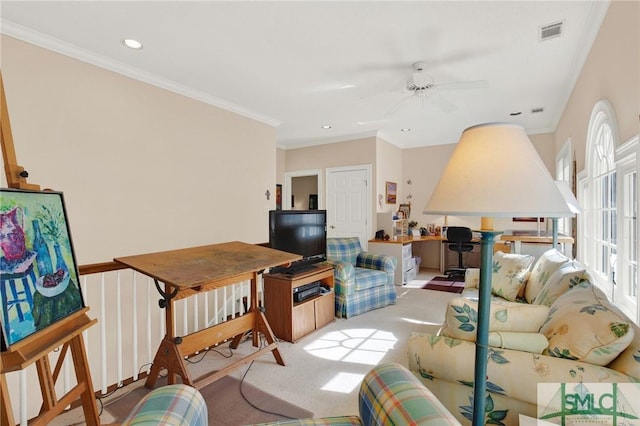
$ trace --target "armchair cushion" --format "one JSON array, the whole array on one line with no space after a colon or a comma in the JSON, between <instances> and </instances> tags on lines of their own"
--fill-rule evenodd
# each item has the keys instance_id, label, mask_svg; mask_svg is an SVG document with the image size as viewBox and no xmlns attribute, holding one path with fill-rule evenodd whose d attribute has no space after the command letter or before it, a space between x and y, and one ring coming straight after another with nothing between
<instances>
[{"instance_id":1,"label":"armchair cushion","mask_svg":"<svg viewBox=\"0 0 640 426\"><path fill-rule=\"evenodd\" d=\"M339 261L348 263L356 267L358 256L362 251L362 248L360 244L359 238L356 237L350 238L331 238L327 239L327 251L326 255L328 260L335 261Z\"/></svg>"}]
</instances>

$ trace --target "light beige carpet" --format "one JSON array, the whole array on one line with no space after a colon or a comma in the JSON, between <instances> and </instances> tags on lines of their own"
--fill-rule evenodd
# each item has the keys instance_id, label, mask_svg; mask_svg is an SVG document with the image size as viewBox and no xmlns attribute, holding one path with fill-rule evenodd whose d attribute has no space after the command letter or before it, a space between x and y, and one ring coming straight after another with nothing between
<instances>
[{"instance_id":1,"label":"light beige carpet","mask_svg":"<svg viewBox=\"0 0 640 426\"><path fill-rule=\"evenodd\" d=\"M229 426L244 425L272 421L312 417L313 413L282 400L247 383L243 383L235 377L226 376L200 390L207 404L210 425ZM143 386L134 390L123 397L104 407L105 411L111 415L117 423L124 420L134 407L136 403L149 393L150 389ZM158 386L164 385L165 380L158 380Z\"/></svg>"}]
</instances>

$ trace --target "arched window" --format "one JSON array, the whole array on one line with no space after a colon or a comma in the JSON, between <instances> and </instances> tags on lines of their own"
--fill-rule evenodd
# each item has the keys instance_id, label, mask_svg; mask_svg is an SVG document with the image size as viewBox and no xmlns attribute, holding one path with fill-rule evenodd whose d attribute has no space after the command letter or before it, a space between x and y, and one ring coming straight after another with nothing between
<instances>
[{"instance_id":1,"label":"arched window","mask_svg":"<svg viewBox=\"0 0 640 426\"><path fill-rule=\"evenodd\" d=\"M612 297L616 278L617 250L617 187L615 156L615 148L618 142L618 134L616 118L612 106L606 101L600 101L594 107L588 129L586 148L587 163L586 161L587 175L583 188L585 216L582 228L584 239L583 254L585 263L587 263L599 286Z\"/></svg>"}]
</instances>

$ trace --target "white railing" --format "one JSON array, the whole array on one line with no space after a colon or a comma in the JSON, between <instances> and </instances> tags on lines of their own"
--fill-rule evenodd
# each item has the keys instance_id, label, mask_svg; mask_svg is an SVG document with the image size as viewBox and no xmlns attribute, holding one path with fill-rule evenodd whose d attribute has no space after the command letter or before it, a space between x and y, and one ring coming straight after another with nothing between
<instances>
[{"instance_id":1,"label":"white railing","mask_svg":"<svg viewBox=\"0 0 640 426\"><path fill-rule=\"evenodd\" d=\"M89 307L89 316L99 321L83 333L94 389L98 395L104 395L118 387L140 378L148 373L156 351L165 333L165 313L158 303L160 296L152 279L115 263L95 264L80 268L81 275L80 282L85 305ZM186 335L245 313L251 302L250 281L246 281L182 299L174 302L175 335ZM42 402L36 367L32 365L26 369L6 375L14 416L20 425L27 425L28 419L37 416ZM72 358L67 356L56 385L57 392L60 396L76 384ZM50 354L51 363L55 366L58 356L56 351ZM258 298L262 297L262 283L258 282Z\"/></svg>"}]
</instances>

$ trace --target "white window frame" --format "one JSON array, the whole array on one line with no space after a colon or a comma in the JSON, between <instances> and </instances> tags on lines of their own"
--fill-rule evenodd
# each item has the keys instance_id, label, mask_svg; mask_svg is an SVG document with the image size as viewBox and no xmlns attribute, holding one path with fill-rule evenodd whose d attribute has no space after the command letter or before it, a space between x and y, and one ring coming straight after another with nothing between
<instances>
[{"instance_id":1,"label":"white window frame","mask_svg":"<svg viewBox=\"0 0 640 426\"><path fill-rule=\"evenodd\" d=\"M615 304L628 316L640 325L640 318L638 285L640 285L640 272L638 268L638 244L640 240L637 215L638 211L638 202L640 198L640 191L638 183L638 160L640 156L640 136L636 135L616 149L616 170L618 178L618 193L617 197L618 203L618 223L620 227L618 246L619 250L617 269L619 277L614 293ZM631 174L635 174L635 193L629 188L627 179ZM635 214L635 228L630 222L631 213ZM635 279L635 294L632 293L632 283ZM634 196L635 200L629 200ZM635 201L635 205L630 204Z\"/></svg>"},{"instance_id":2,"label":"white window frame","mask_svg":"<svg viewBox=\"0 0 640 426\"><path fill-rule=\"evenodd\" d=\"M563 145L556 156L556 180L568 182L571 186L574 172L573 167L572 142L571 138L568 138ZM573 224L573 217L558 218L558 233L566 235L573 236L573 232L572 228Z\"/></svg>"},{"instance_id":3,"label":"white window frame","mask_svg":"<svg viewBox=\"0 0 640 426\"><path fill-rule=\"evenodd\" d=\"M606 124L611 132L613 150L610 161L615 162L615 147L619 145L619 132L615 112L609 101L601 100L596 103L592 111L587 134L586 145L585 172L580 174L579 191L579 199L585 213L579 218L580 240L578 249L579 257L588 268L595 280L594 284L599 287L613 300L614 294L614 284L609 275L603 273L597 269L599 253L599 249L604 247L617 253L619 249L618 245L597 239L597 230L601 228L602 223L596 217L593 206L600 205L600 200L594 199L599 195L594 192L599 184L598 180L601 179L601 175L595 176L596 171L594 170L596 150L594 144L602 126ZM619 222L617 222L615 233L619 236ZM618 264L617 255L615 264L608 266L617 268ZM611 169L615 174L615 166Z\"/></svg>"}]
</instances>

